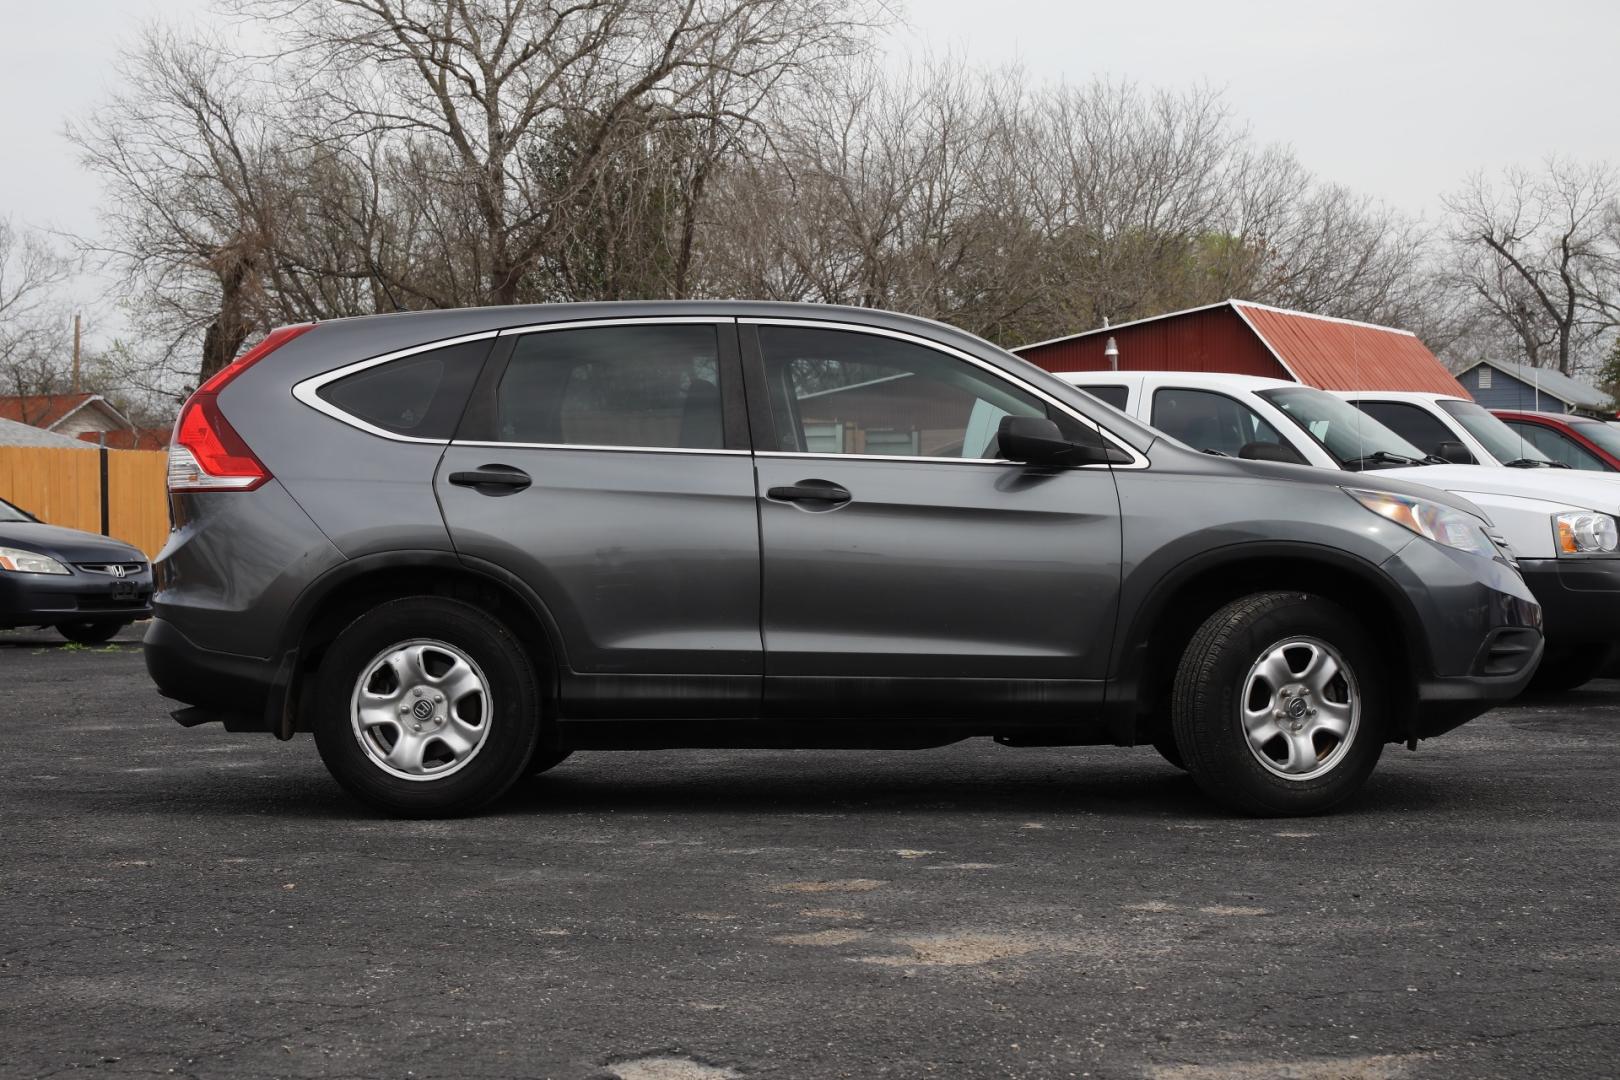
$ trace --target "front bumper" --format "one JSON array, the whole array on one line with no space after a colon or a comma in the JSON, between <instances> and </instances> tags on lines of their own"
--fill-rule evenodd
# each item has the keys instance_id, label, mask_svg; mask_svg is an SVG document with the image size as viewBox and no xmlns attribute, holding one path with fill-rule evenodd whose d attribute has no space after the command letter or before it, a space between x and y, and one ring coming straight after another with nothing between
<instances>
[{"instance_id":1,"label":"front bumper","mask_svg":"<svg viewBox=\"0 0 1620 1080\"><path fill-rule=\"evenodd\" d=\"M51 626L89 621L119 620L129 622L151 617L153 582L150 569L120 579L111 575L75 569L67 575L24 574L0 571L0 627Z\"/></svg>"},{"instance_id":2,"label":"front bumper","mask_svg":"<svg viewBox=\"0 0 1620 1080\"><path fill-rule=\"evenodd\" d=\"M1427 670L1420 662L1411 702L1396 704L1403 721L1390 735L1412 740L1442 734L1519 695L1533 676L1545 646L1542 609L1523 577L1508 564L1417 539L1383 565L1404 592L1417 614L1416 626L1427 658Z\"/></svg>"},{"instance_id":3,"label":"front bumper","mask_svg":"<svg viewBox=\"0 0 1620 1080\"><path fill-rule=\"evenodd\" d=\"M1526 582L1543 609L1546 635L1554 648L1567 644L1620 643L1620 556L1560 559L1520 560L1520 567Z\"/></svg>"}]
</instances>

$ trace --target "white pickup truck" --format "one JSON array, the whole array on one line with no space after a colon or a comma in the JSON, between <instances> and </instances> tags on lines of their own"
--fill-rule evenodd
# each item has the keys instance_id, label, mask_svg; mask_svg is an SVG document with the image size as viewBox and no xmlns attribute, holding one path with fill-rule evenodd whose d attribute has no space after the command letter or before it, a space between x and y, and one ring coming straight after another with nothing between
<instances>
[{"instance_id":1,"label":"white pickup truck","mask_svg":"<svg viewBox=\"0 0 1620 1080\"><path fill-rule=\"evenodd\" d=\"M1396 391L1334 391L1334 395L1348 401L1421 450L1459 464L1538 468L1556 464L1539 448L1480 405L1470 400L1439 394Z\"/></svg>"},{"instance_id":2,"label":"white pickup truck","mask_svg":"<svg viewBox=\"0 0 1620 1080\"><path fill-rule=\"evenodd\" d=\"M1568 689L1589 680L1606 664L1620 638L1620 479L1555 467L1527 443L1505 460L1497 459L1477 437L1451 439L1475 458L1492 464L1453 464L1417 446L1336 395L1288 381L1221 373L1131 372L1061 372L1058 376L1192 448L1216 455L1279 461L1354 472L1373 470L1464 496L1485 511L1513 551L1526 581L1543 607L1548 650L1533 685L1544 690ZM1381 401L1434 395L1363 395ZM1433 447L1453 456L1456 446Z\"/></svg>"}]
</instances>

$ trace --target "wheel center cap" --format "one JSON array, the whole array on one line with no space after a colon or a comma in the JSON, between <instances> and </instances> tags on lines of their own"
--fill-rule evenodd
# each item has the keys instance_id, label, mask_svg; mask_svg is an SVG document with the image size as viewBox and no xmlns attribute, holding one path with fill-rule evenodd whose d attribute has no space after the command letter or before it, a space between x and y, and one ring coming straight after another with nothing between
<instances>
[{"instance_id":1,"label":"wheel center cap","mask_svg":"<svg viewBox=\"0 0 1620 1080\"><path fill-rule=\"evenodd\" d=\"M412 714L417 720L424 721L432 719L435 713L435 707L432 701L424 698L418 698L411 707Z\"/></svg>"},{"instance_id":2,"label":"wheel center cap","mask_svg":"<svg viewBox=\"0 0 1620 1080\"><path fill-rule=\"evenodd\" d=\"M1307 705L1303 699L1296 697L1290 701L1285 708L1287 715L1292 719L1296 720L1301 719L1306 715Z\"/></svg>"}]
</instances>

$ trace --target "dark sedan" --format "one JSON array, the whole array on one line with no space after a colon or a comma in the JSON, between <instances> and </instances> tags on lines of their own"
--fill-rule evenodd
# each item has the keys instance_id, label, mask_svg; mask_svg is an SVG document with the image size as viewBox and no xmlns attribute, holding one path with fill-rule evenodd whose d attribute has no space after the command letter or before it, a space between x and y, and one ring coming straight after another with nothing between
<instances>
[{"instance_id":1,"label":"dark sedan","mask_svg":"<svg viewBox=\"0 0 1620 1080\"><path fill-rule=\"evenodd\" d=\"M66 639L87 645L105 642L135 620L149 618L153 584L150 564L140 551L120 541L82 531L45 524L26 511L0 499L0 629L40 626L55 627Z\"/></svg>"}]
</instances>

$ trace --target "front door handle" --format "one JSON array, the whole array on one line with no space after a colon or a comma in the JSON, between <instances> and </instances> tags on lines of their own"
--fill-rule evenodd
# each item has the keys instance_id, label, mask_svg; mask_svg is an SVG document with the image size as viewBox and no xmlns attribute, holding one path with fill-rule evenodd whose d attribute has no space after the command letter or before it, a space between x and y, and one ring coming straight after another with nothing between
<instances>
[{"instance_id":1,"label":"front door handle","mask_svg":"<svg viewBox=\"0 0 1620 1080\"><path fill-rule=\"evenodd\" d=\"M850 501L852 497L850 492L842 486L832 482L818 479L809 479L790 485L773 487L767 490L767 497L773 500L792 502L805 502L831 504L841 504Z\"/></svg>"},{"instance_id":2,"label":"front door handle","mask_svg":"<svg viewBox=\"0 0 1620 1080\"><path fill-rule=\"evenodd\" d=\"M448 478L450 483L457 486L470 487L482 494L498 496L512 494L531 486L532 478L523 470L499 464L489 464L473 470L452 472Z\"/></svg>"}]
</instances>

